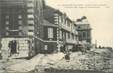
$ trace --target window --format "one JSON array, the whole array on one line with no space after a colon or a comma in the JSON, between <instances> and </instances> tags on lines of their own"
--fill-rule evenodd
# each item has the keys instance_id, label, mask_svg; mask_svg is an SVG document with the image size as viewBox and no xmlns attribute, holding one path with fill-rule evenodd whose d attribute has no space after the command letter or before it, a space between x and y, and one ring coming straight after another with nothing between
<instances>
[{"instance_id":1,"label":"window","mask_svg":"<svg viewBox=\"0 0 113 73\"><path fill-rule=\"evenodd\" d=\"M75 37L72 33L72 38L74 41L74 37Z\"/></svg>"},{"instance_id":2,"label":"window","mask_svg":"<svg viewBox=\"0 0 113 73\"><path fill-rule=\"evenodd\" d=\"M8 25L9 23L9 21L4 22Z\"/></svg>"},{"instance_id":3,"label":"window","mask_svg":"<svg viewBox=\"0 0 113 73\"><path fill-rule=\"evenodd\" d=\"M34 30L34 26L28 26L29 31L30 30Z\"/></svg>"},{"instance_id":4,"label":"window","mask_svg":"<svg viewBox=\"0 0 113 73\"><path fill-rule=\"evenodd\" d=\"M62 23L62 20L60 19L62 19L60 15L59 18L59 23Z\"/></svg>"},{"instance_id":5,"label":"window","mask_svg":"<svg viewBox=\"0 0 113 73\"><path fill-rule=\"evenodd\" d=\"M34 7L34 4L33 3L29 3L28 2L27 7Z\"/></svg>"},{"instance_id":6,"label":"window","mask_svg":"<svg viewBox=\"0 0 113 73\"><path fill-rule=\"evenodd\" d=\"M57 18L58 18L58 14L56 13L53 15Z\"/></svg>"},{"instance_id":7,"label":"window","mask_svg":"<svg viewBox=\"0 0 113 73\"><path fill-rule=\"evenodd\" d=\"M9 15L6 15L6 19L9 19Z\"/></svg>"},{"instance_id":8,"label":"window","mask_svg":"<svg viewBox=\"0 0 113 73\"><path fill-rule=\"evenodd\" d=\"M6 33L7 37L9 34L7 31Z\"/></svg>"},{"instance_id":9,"label":"window","mask_svg":"<svg viewBox=\"0 0 113 73\"><path fill-rule=\"evenodd\" d=\"M28 3L33 3L33 0L28 0Z\"/></svg>"},{"instance_id":10,"label":"window","mask_svg":"<svg viewBox=\"0 0 113 73\"><path fill-rule=\"evenodd\" d=\"M61 21L63 24L63 16L61 16Z\"/></svg>"},{"instance_id":11,"label":"window","mask_svg":"<svg viewBox=\"0 0 113 73\"><path fill-rule=\"evenodd\" d=\"M44 48L44 50L48 50L48 45L45 45Z\"/></svg>"},{"instance_id":12,"label":"window","mask_svg":"<svg viewBox=\"0 0 113 73\"><path fill-rule=\"evenodd\" d=\"M72 34L70 32L70 39L72 39Z\"/></svg>"},{"instance_id":13,"label":"window","mask_svg":"<svg viewBox=\"0 0 113 73\"><path fill-rule=\"evenodd\" d=\"M62 39L62 31L60 29L60 39Z\"/></svg>"},{"instance_id":14,"label":"window","mask_svg":"<svg viewBox=\"0 0 113 73\"><path fill-rule=\"evenodd\" d=\"M87 36L89 39L90 35L90 31L87 32Z\"/></svg>"},{"instance_id":15,"label":"window","mask_svg":"<svg viewBox=\"0 0 113 73\"><path fill-rule=\"evenodd\" d=\"M55 24L58 24L58 14L54 14L54 20Z\"/></svg>"},{"instance_id":16,"label":"window","mask_svg":"<svg viewBox=\"0 0 113 73\"><path fill-rule=\"evenodd\" d=\"M23 33L19 32L19 36L22 36L22 34Z\"/></svg>"},{"instance_id":17,"label":"window","mask_svg":"<svg viewBox=\"0 0 113 73\"><path fill-rule=\"evenodd\" d=\"M83 32L83 36L81 37L86 38L86 32Z\"/></svg>"},{"instance_id":18,"label":"window","mask_svg":"<svg viewBox=\"0 0 113 73\"><path fill-rule=\"evenodd\" d=\"M18 15L18 19L22 19L22 16L20 15Z\"/></svg>"},{"instance_id":19,"label":"window","mask_svg":"<svg viewBox=\"0 0 113 73\"><path fill-rule=\"evenodd\" d=\"M63 38L63 39L67 38L69 37L67 37L65 32L62 32Z\"/></svg>"},{"instance_id":20,"label":"window","mask_svg":"<svg viewBox=\"0 0 113 73\"><path fill-rule=\"evenodd\" d=\"M19 26L19 30L22 30L22 26Z\"/></svg>"},{"instance_id":21,"label":"window","mask_svg":"<svg viewBox=\"0 0 113 73\"><path fill-rule=\"evenodd\" d=\"M34 24L34 20L28 20L28 24Z\"/></svg>"},{"instance_id":22,"label":"window","mask_svg":"<svg viewBox=\"0 0 113 73\"><path fill-rule=\"evenodd\" d=\"M34 15L32 14L30 14L29 13L28 18L34 18Z\"/></svg>"},{"instance_id":23,"label":"window","mask_svg":"<svg viewBox=\"0 0 113 73\"><path fill-rule=\"evenodd\" d=\"M70 33L68 33L68 39L70 39Z\"/></svg>"},{"instance_id":24,"label":"window","mask_svg":"<svg viewBox=\"0 0 113 73\"><path fill-rule=\"evenodd\" d=\"M20 20L19 19L18 24L22 25L22 20Z\"/></svg>"},{"instance_id":25,"label":"window","mask_svg":"<svg viewBox=\"0 0 113 73\"><path fill-rule=\"evenodd\" d=\"M71 23L69 21L67 25L69 26L67 27L70 27Z\"/></svg>"},{"instance_id":26,"label":"window","mask_svg":"<svg viewBox=\"0 0 113 73\"><path fill-rule=\"evenodd\" d=\"M48 28L48 38L53 38L53 28Z\"/></svg>"},{"instance_id":27,"label":"window","mask_svg":"<svg viewBox=\"0 0 113 73\"><path fill-rule=\"evenodd\" d=\"M34 10L32 9L28 9L27 12L30 13L34 13Z\"/></svg>"},{"instance_id":28,"label":"window","mask_svg":"<svg viewBox=\"0 0 113 73\"><path fill-rule=\"evenodd\" d=\"M65 20L65 24L67 25L67 20Z\"/></svg>"},{"instance_id":29,"label":"window","mask_svg":"<svg viewBox=\"0 0 113 73\"><path fill-rule=\"evenodd\" d=\"M55 23L56 25L59 24L58 21L58 19L55 19Z\"/></svg>"},{"instance_id":30,"label":"window","mask_svg":"<svg viewBox=\"0 0 113 73\"><path fill-rule=\"evenodd\" d=\"M9 27L6 27L6 30L9 30Z\"/></svg>"},{"instance_id":31,"label":"window","mask_svg":"<svg viewBox=\"0 0 113 73\"><path fill-rule=\"evenodd\" d=\"M66 39L68 39L68 32L66 32ZM63 37L64 37L64 36L63 35Z\"/></svg>"},{"instance_id":32,"label":"window","mask_svg":"<svg viewBox=\"0 0 113 73\"><path fill-rule=\"evenodd\" d=\"M34 32L30 32L29 30L28 35L34 35Z\"/></svg>"}]
</instances>

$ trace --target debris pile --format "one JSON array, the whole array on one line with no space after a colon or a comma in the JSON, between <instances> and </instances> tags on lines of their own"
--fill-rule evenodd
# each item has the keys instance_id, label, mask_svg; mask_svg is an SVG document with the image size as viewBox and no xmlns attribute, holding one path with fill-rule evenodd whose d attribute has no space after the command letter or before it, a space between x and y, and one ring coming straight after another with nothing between
<instances>
[{"instance_id":1,"label":"debris pile","mask_svg":"<svg viewBox=\"0 0 113 73\"><path fill-rule=\"evenodd\" d=\"M45 55L43 54L39 54L30 60L27 60L26 62L26 60L20 63L15 64L8 67L7 66L7 70L12 71L16 72L14 71L19 72L28 72L34 70L36 66L41 65L53 64L53 63L57 62L63 58L64 56L64 54L62 53L58 53L54 54L49 54Z\"/></svg>"},{"instance_id":2,"label":"debris pile","mask_svg":"<svg viewBox=\"0 0 113 73\"><path fill-rule=\"evenodd\" d=\"M39 72L39 69L42 70L46 68L46 69L49 68L59 69L58 70L64 69L69 70L67 69L76 70L91 70L102 71L106 71L106 72L108 71L113 72L112 67L113 69L113 58L112 60L113 56L112 51L111 51L107 49L96 49L91 51L90 51L84 54L82 52L78 52L70 53L70 60L66 60L65 58L65 54L61 53L51 54L39 54L30 60L27 60L23 61L20 63L15 64L8 67L7 66L7 70L11 71L12 69L12 71L21 72L28 72L34 70L38 70Z\"/></svg>"}]
</instances>

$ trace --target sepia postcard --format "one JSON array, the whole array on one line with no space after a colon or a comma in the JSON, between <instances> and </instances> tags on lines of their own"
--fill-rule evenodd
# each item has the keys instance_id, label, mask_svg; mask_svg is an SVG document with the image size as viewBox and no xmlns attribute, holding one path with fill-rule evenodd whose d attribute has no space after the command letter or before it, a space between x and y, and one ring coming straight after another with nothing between
<instances>
[{"instance_id":1,"label":"sepia postcard","mask_svg":"<svg viewBox=\"0 0 113 73\"><path fill-rule=\"evenodd\" d=\"M113 73L113 0L0 0L0 73Z\"/></svg>"}]
</instances>

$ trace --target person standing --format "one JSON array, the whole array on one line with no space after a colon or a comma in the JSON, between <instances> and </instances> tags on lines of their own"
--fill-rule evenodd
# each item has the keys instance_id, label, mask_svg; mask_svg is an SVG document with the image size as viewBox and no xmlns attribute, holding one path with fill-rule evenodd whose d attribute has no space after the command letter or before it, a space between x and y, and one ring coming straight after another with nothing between
<instances>
[{"instance_id":1,"label":"person standing","mask_svg":"<svg viewBox=\"0 0 113 73\"><path fill-rule=\"evenodd\" d=\"M9 41L8 45L10 52L10 57L12 54L12 47L13 41Z\"/></svg>"},{"instance_id":2,"label":"person standing","mask_svg":"<svg viewBox=\"0 0 113 73\"><path fill-rule=\"evenodd\" d=\"M16 54L17 52L17 41L15 39L13 42L13 48L12 46L13 50L13 54Z\"/></svg>"},{"instance_id":3,"label":"person standing","mask_svg":"<svg viewBox=\"0 0 113 73\"><path fill-rule=\"evenodd\" d=\"M2 53L1 55L2 51L1 53L2 44L0 40L0 59L2 59Z\"/></svg>"}]
</instances>

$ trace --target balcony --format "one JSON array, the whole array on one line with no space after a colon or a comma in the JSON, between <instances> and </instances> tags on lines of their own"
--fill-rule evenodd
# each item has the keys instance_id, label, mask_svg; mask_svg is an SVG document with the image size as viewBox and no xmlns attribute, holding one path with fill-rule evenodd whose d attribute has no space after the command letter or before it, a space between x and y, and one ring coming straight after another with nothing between
<instances>
[{"instance_id":1,"label":"balcony","mask_svg":"<svg viewBox=\"0 0 113 73\"><path fill-rule=\"evenodd\" d=\"M68 31L71 32L71 28L65 25L63 25L59 26L63 29Z\"/></svg>"}]
</instances>

